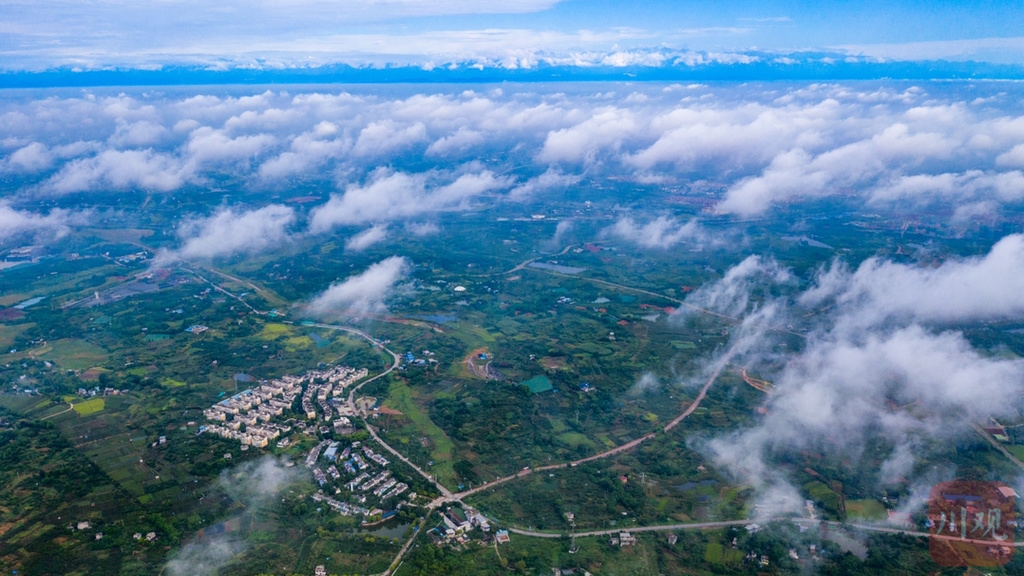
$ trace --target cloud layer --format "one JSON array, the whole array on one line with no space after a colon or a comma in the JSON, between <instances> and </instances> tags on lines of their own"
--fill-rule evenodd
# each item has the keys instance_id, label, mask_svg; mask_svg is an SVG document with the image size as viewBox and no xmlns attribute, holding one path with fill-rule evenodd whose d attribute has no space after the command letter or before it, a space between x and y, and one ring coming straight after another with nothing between
<instances>
[{"instance_id":1,"label":"cloud layer","mask_svg":"<svg viewBox=\"0 0 1024 576\"><path fill-rule=\"evenodd\" d=\"M292 209L281 205L270 205L265 207L246 211L229 208L221 209L209 217L187 220L180 225L177 233L183 242L181 248L164 256L186 259L209 259L247 253L256 253L272 248L279 248L288 237L287 229L295 220L295 214Z\"/></svg>"},{"instance_id":2,"label":"cloud layer","mask_svg":"<svg viewBox=\"0 0 1024 576\"><path fill-rule=\"evenodd\" d=\"M385 301L392 293L397 282L407 276L410 270L410 265L404 257L393 256L370 266L362 273L351 276L343 281L331 284L326 290L315 297L306 307L306 311L311 315L324 318L335 318L348 314L382 313L386 311Z\"/></svg>"},{"instance_id":3,"label":"cloud layer","mask_svg":"<svg viewBox=\"0 0 1024 576\"><path fill-rule=\"evenodd\" d=\"M72 225L80 225L88 223L91 215L87 212L73 212L61 209L55 209L46 214L32 212L13 208L8 202L0 199L0 243L10 240L25 237L39 239L50 239L62 237L69 232Z\"/></svg>"},{"instance_id":4,"label":"cloud layer","mask_svg":"<svg viewBox=\"0 0 1024 576\"><path fill-rule=\"evenodd\" d=\"M993 86L827 84L719 86L646 84L629 86L612 84L603 93L581 86L486 91L363 92L237 92L225 94L86 93L81 96L4 101L0 106L0 172L20 182L13 192L23 196L102 193L170 192L228 174L255 189L276 189L295 181L328 181L340 190L314 212L312 229L323 232L336 226L376 224L465 208L484 197L540 202L553 191L612 176L641 184L684 190L700 184L713 211L749 218L792 203L832 197L861 201L877 212L908 207L953 212L962 224L977 216L999 217L1001 207L1024 202L1024 120L1010 95Z\"/></svg>"},{"instance_id":5,"label":"cloud layer","mask_svg":"<svg viewBox=\"0 0 1024 576\"><path fill-rule=\"evenodd\" d=\"M736 363L770 372L774 386L764 402L768 412L753 426L710 440L703 447L722 468L759 489L772 511L800 509L802 500L777 464L802 452L821 453L856 467L869 444L889 446L876 480L885 486L913 479L930 442L956 439L971 423L1016 413L1024 387L1024 361L1018 358L995 357L975 349L960 332L943 328L948 322L969 323L1001 318L1021 318L1024 308L1014 288L1024 254L1024 237L1014 234L998 242L986 256L949 260L932 269L869 258L854 271L839 263L821 271L810 288L791 297L773 297L771 287L790 283L792 277L772 261L752 256L727 272L723 279L696 292L687 302L741 318L741 325L732 334ZM779 326L794 324L806 327L806 344L797 353L780 353L776 347Z\"/></svg>"},{"instance_id":6,"label":"cloud layer","mask_svg":"<svg viewBox=\"0 0 1024 576\"><path fill-rule=\"evenodd\" d=\"M296 468L288 468L281 460L266 456L222 472L217 482L217 489L226 493L251 514L267 504L289 484L298 481L301 477ZM173 576L182 575L217 574L219 569L233 562L248 549L248 543L229 534L222 533L203 537L186 544L172 555L164 568Z\"/></svg>"}]
</instances>

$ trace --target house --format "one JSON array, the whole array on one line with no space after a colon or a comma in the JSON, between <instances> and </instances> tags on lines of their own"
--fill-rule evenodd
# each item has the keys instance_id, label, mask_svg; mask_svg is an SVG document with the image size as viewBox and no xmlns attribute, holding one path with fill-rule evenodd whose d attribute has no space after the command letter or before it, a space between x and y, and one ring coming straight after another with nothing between
<instances>
[{"instance_id":1,"label":"house","mask_svg":"<svg viewBox=\"0 0 1024 576\"><path fill-rule=\"evenodd\" d=\"M465 515L457 515L457 513L453 513L453 510L449 510L445 515L441 515L441 521L450 529L460 533L465 532L469 527L469 522L465 519Z\"/></svg>"},{"instance_id":2,"label":"house","mask_svg":"<svg viewBox=\"0 0 1024 576\"><path fill-rule=\"evenodd\" d=\"M451 521L455 530L459 532L462 532L470 528L471 525L465 511L462 508L454 507L449 510L447 516Z\"/></svg>"},{"instance_id":3,"label":"house","mask_svg":"<svg viewBox=\"0 0 1024 576\"><path fill-rule=\"evenodd\" d=\"M499 530L496 532L495 539L496 543L499 544L509 543L510 541L509 534L507 530Z\"/></svg>"},{"instance_id":4,"label":"house","mask_svg":"<svg viewBox=\"0 0 1024 576\"><path fill-rule=\"evenodd\" d=\"M339 442L332 442L324 452L323 455L324 458L329 461L335 461L339 446Z\"/></svg>"},{"instance_id":5,"label":"house","mask_svg":"<svg viewBox=\"0 0 1024 576\"><path fill-rule=\"evenodd\" d=\"M327 573L328 574L324 565L317 565L315 568L314 576L327 576Z\"/></svg>"},{"instance_id":6,"label":"house","mask_svg":"<svg viewBox=\"0 0 1024 576\"><path fill-rule=\"evenodd\" d=\"M155 532L150 532L146 534L146 540L150 542L154 542L157 538L157 536Z\"/></svg>"},{"instance_id":7,"label":"house","mask_svg":"<svg viewBox=\"0 0 1024 576\"><path fill-rule=\"evenodd\" d=\"M636 544L636 538L628 532L620 532L618 537L619 545L623 547L627 546L631 546Z\"/></svg>"},{"instance_id":8,"label":"house","mask_svg":"<svg viewBox=\"0 0 1024 576\"><path fill-rule=\"evenodd\" d=\"M984 431L992 436L996 440L1002 442L1009 442L1009 437L1004 427L1000 425L1001 426L997 426L985 427Z\"/></svg>"},{"instance_id":9,"label":"house","mask_svg":"<svg viewBox=\"0 0 1024 576\"><path fill-rule=\"evenodd\" d=\"M676 544L678 540L678 536L674 533L670 532L667 537L668 544L670 545L674 545Z\"/></svg>"},{"instance_id":10,"label":"house","mask_svg":"<svg viewBox=\"0 0 1024 576\"><path fill-rule=\"evenodd\" d=\"M490 528L488 520L480 513L473 510L469 515L469 520L472 525L480 528L484 532L489 532Z\"/></svg>"}]
</instances>

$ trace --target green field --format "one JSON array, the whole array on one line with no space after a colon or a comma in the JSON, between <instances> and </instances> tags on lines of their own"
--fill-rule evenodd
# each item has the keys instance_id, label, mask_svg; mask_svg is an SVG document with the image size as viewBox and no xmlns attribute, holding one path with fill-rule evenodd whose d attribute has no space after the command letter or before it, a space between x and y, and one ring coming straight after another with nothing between
<instances>
[{"instance_id":1,"label":"green field","mask_svg":"<svg viewBox=\"0 0 1024 576\"><path fill-rule=\"evenodd\" d=\"M452 467L453 459L456 449L450 438L438 427L432 422L416 403L413 397L413 390L407 385L395 382L390 385L388 398L382 403L388 407L399 411L413 423L417 432L429 438L432 445L431 456L434 462L432 469L439 481L448 486L453 486L457 484L457 478Z\"/></svg>"},{"instance_id":2,"label":"green field","mask_svg":"<svg viewBox=\"0 0 1024 576\"><path fill-rule=\"evenodd\" d=\"M879 520L886 518L886 511L882 503L876 500L870 499L864 499L862 500L847 500L845 503L847 517L853 519Z\"/></svg>"},{"instance_id":3,"label":"green field","mask_svg":"<svg viewBox=\"0 0 1024 576\"><path fill-rule=\"evenodd\" d=\"M548 391L554 389L551 381L544 375L535 377L521 383L528 387L531 393L536 394Z\"/></svg>"},{"instance_id":4,"label":"green field","mask_svg":"<svg viewBox=\"0 0 1024 576\"><path fill-rule=\"evenodd\" d=\"M273 340L292 333L292 327L286 324L274 323L265 323L259 337L265 340Z\"/></svg>"},{"instance_id":5,"label":"green field","mask_svg":"<svg viewBox=\"0 0 1024 576\"><path fill-rule=\"evenodd\" d=\"M17 337L26 330L36 325L32 323L25 323L12 325L0 324L0 357L7 353Z\"/></svg>"},{"instance_id":6,"label":"green field","mask_svg":"<svg viewBox=\"0 0 1024 576\"><path fill-rule=\"evenodd\" d=\"M722 544L716 543L708 543L704 557L705 561L712 564L730 564L740 562L744 556L743 552L730 548L725 548Z\"/></svg>"},{"instance_id":7,"label":"green field","mask_svg":"<svg viewBox=\"0 0 1024 576\"><path fill-rule=\"evenodd\" d=\"M62 368L70 370L84 370L101 365L108 359L107 351L98 346L83 340L75 339L62 339L48 343L48 350L38 355L42 358L50 360Z\"/></svg>"},{"instance_id":8,"label":"green field","mask_svg":"<svg viewBox=\"0 0 1024 576\"><path fill-rule=\"evenodd\" d=\"M1004 447L1016 457L1020 459L1024 460L1024 445L1007 445Z\"/></svg>"},{"instance_id":9,"label":"green field","mask_svg":"<svg viewBox=\"0 0 1024 576\"><path fill-rule=\"evenodd\" d=\"M94 398L82 402L74 404L74 411L83 416L87 416L104 410L105 402L103 398Z\"/></svg>"}]
</instances>

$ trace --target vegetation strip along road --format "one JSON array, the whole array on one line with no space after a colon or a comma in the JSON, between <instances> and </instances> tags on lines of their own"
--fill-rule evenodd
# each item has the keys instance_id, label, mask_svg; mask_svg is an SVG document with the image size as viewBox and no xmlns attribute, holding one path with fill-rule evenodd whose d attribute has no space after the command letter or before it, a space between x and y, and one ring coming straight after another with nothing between
<instances>
[{"instance_id":1,"label":"vegetation strip along road","mask_svg":"<svg viewBox=\"0 0 1024 576\"><path fill-rule=\"evenodd\" d=\"M575 533L575 537L591 537L617 534L621 532L646 532L709 529L746 525L756 522L790 521L795 524L807 527L822 527L859 530L931 538L950 541L986 545L998 544L1003 546L1024 547L1024 541L997 543L992 540L966 539L958 537L893 527L864 524L852 524L835 521L822 521L799 517L773 517L766 518L681 524L662 525L609 529ZM541 532L509 527L509 531L520 535L544 538L566 538L572 535L563 533Z\"/></svg>"}]
</instances>

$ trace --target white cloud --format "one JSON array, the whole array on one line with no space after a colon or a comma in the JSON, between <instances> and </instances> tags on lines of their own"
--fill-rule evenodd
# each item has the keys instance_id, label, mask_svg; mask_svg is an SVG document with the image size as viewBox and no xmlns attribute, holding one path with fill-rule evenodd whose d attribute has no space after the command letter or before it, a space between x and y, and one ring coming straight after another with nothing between
<instances>
[{"instance_id":1,"label":"white cloud","mask_svg":"<svg viewBox=\"0 0 1024 576\"><path fill-rule=\"evenodd\" d=\"M221 130L215 130L209 127L199 127L190 134L186 149L190 158L200 162L219 162L252 159L274 144L276 139L271 135L265 134L231 137Z\"/></svg>"},{"instance_id":2,"label":"white cloud","mask_svg":"<svg viewBox=\"0 0 1024 576\"><path fill-rule=\"evenodd\" d=\"M640 128L632 111L611 107L606 107L594 111L588 115L587 119L572 127L556 130L549 133L538 156L539 161L551 163L564 162L579 162L593 157L598 153L610 149L614 151L618 150L626 140L636 135Z\"/></svg>"},{"instance_id":3,"label":"white cloud","mask_svg":"<svg viewBox=\"0 0 1024 576\"><path fill-rule=\"evenodd\" d=\"M33 142L17 150L8 157L7 165L21 172L36 172L41 171L50 167L53 161L52 156L46 146L38 142Z\"/></svg>"},{"instance_id":4,"label":"white cloud","mask_svg":"<svg viewBox=\"0 0 1024 576\"><path fill-rule=\"evenodd\" d=\"M427 138L426 126L421 121L408 126L400 126L392 120L388 119L371 123L361 131L352 149L352 153L358 156L378 156L393 153L408 147Z\"/></svg>"},{"instance_id":5,"label":"white cloud","mask_svg":"<svg viewBox=\"0 0 1024 576\"><path fill-rule=\"evenodd\" d=\"M666 249L680 243L689 242L702 242L707 236L694 218L684 224L665 216L660 216L642 225L638 224L632 217L621 218L615 225L608 229L607 233L614 237L620 238L647 248L655 248Z\"/></svg>"},{"instance_id":6,"label":"white cloud","mask_svg":"<svg viewBox=\"0 0 1024 576\"><path fill-rule=\"evenodd\" d=\"M976 198L992 198L1002 202L1014 202L1024 198L1024 173L1017 171L994 173L986 173L979 170L973 170L962 173L920 174L909 176L900 176L895 180L879 186L870 191L868 200L873 203L881 203L908 200L920 204L951 202L962 202Z\"/></svg>"},{"instance_id":7,"label":"white cloud","mask_svg":"<svg viewBox=\"0 0 1024 576\"><path fill-rule=\"evenodd\" d=\"M486 141L486 137L482 132L464 127L460 127L455 133L442 137L431 144L426 151L426 155L442 156L446 156L463 153L472 148L481 145Z\"/></svg>"},{"instance_id":8,"label":"white cloud","mask_svg":"<svg viewBox=\"0 0 1024 576\"><path fill-rule=\"evenodd\" d=\"M441 229L437 224L430 222L426 222L424 223L407 223L405 227L406 230L413 235L423 237L433 235L439 233Z\"/></svg>"},{"instance_id":9,"label":"white cloud","mask_svg":"<svg viewBox=\"0 0 1024 576\"><path fill-rule=\"evenodd\" d=\"M149 190L166 192L180 187L193 178L192 170L175 157L148 149L119 151L115 150L106 150L93 157L75 160L66 165L48 181L49 189L57 193L66 193L87 191L108 187L121 190L137 187Z\"/></svg>"},{"instance_id":10,"label":"white cloud","mask_svg":"<svg viewBox=\"0 0 1024 576\"><path fill-rule=\"evenodd\" d=\"M858 327L878 325L893 320L947 323L981 319L998 319L1024 316L1024 235L1009 235L996 243L986 255L967 259L948 261L936 268L924 268L873 258L865 260L854 273L841 263L836 263L820 275L815 286L800 297L804 306L818 306L831 299L846 308L855 308L857 313L842 317L844 323L856 322Z\"/></svg>"},{"instance_id":11,"label":"white cloud","mask_svg":"<svg viewBox=\"0 0 1024 576\"><path fill-rule=\"evenodd\" d=\"M218 490L230 495L231 499L246 509L254 512L274 498L289 484L298 480L300 475L296 468L289 468L281 461L268 456L259 459L222 472L216 486ZM244 540L236 538L230 533L221 532L187 543L172 554L165 567L170 576L185 576L217 574L221 568L235 561L249 548Z\"/></svg>"},{"instance_id":12,"label":"white cloud","mask_svg":"<svg viewBox=\"0 0 1024 576\"><path fill-rule=\"evenodd\" d=\"M66 235L70 230L71 225L78 225L87 223L90 217L90 213L75 213L61 209L55 209L44 215L37 213L15 209L5 200L0 199L0 242L24 235L55 238Z\"/></svg>"},{"instance_id":13,"label":"white cloud","mask_svg":"<svg viewBox=\"0 0 1024 576\"><path fill-rule=\"evenodd\" d=\"M376 225L353 236L346 241L344 249L348 252L358 252L366 249L373 245L384 241L388 235L388 225Z\"/></svg>"},{"instance_id":14,"label":"white cloud","mask_svg":"<svg viewBox=\"0 0 1024 576\"><path fill-rule=\"evenodd\" d=\"M185 221L178 229L178 234L184 241L183 246L168 256L186 259L199 258L206 259L230 256L237 254L259 252L273 248L278 248L288 237L287 229L295 220L295 214L291 208L280 205L271 205L258 209L247 211L225 208L208 217Z\"/></svg>"},{"instance_id":15,"label":"white cloud","mask_svg":"<svg viewBox=\"0 0 1024 576\"><path fill-rule=\"evenodd\" d=\"M981 354L957 331L941 331L942 324L1024 317L1024 286L1018 278L1024 262L1024 237L1016 235L1002 239L984 256L949 260L934 269L873 259L864 262L854 273L838 263L821 272L811 288L793 298L772 296L765 286L778 285L785 275L753 282L754 275L778 266L750 257L729 271L722 280L701 288L686 302L743 318L733 337L742 349L734 358L737 363L770 371L773 392L765 398L767 413L753 425L713 439L704 446L719 466L767 494L775 490L793 491L788 478L775 467L775 459L810 449L856 467L869 442L890 448L877 477L881 483L914 476L914 457L925 458L928 443L970 432L966 425L991 416L1015 415L1024 386L1024 360ZM790 323L806 326L806 342L798 352L783 354L772 348L778 326Z\"/></svg>"},{"instance_id":16,"label":"white cloud","mask_svg":"<svg viewBox=\"0 0 1024 576\"><path fill-rule=\"evenodd\" d=\"M116 132L107 140L113 145L120 148L129 147L147 147L158 143L168 135L167 129L160 124L145 120L134 122L128 122L122 118L118 118Z\"/></svg>"},{"instance_id":17,"label":"white cloud","mask_svg":"<svg viewBox=\"0 0 1024 576\"><path fill-rule=\"evenodd\" d=\"M396 283L409 274L410 266L406 258L394 256L370 266L367 270L360 274L352 276L341 282L334 283L326 290L314 298L306 307L307 311L314 316L330 318L350 313L360 314L369 313L378 313L386 311L385 301L390 295Z\"/></svg>"},{"instance_id":18,"label":"white cloud","mask_svg":"<svg viewBox=\"0 0 1024 576\"><path fill-rule=\"evenodd\" d=\"M1023 201L1019 185L1024 121L996 103L979 106L967 103L957 90L934 86L901 88L830 84L755 87L723 85L661 88L639 84L605 92L532 90L478 92L440 87L409 95L269 91L246 93L247 88L228 89L228 95L181 96L155 92L13 100L0 104L0 172L27 176L21 193L120 190L168 191L226 174L273 189L281 180L362 182L344 204L367 215L339 221L364 225L410 216L421 205L427 213L463 207L463 203L441 206L428 196L443 185L453 160L475 158L465 172L511 174L519 166L538 176L512 183L493 175L501 184L478 195L479 199L510 185L509 200L533 199L543 190L572 185L580 180L564 166L582 164L592 179L629 172L632 181L664 186L700 181L727 192L718 208L721 212L755 216L775 205L833 195L873 202L873 210L892 210L907 202L953 214L964 224L974 215L1003 220L1001 207ZM397 155L401 166L411 159L423 174L400 186L374 170ZM359 187L383 191L397 201L386 209L355 201ZM41 185L31 177L40 172L50 178ZM970 100L989 92L972 88Z\"/></svg>"},{"instance_id":19,"label":"white cloud","mask_svg":"<svg viewBox=\"0 0 1024 576\"><path fill-rule=\"evenodd\" d=\"M512 201L527 201L535 199L537 193L553 189L565 188L573 185L579 182L582 177L578 175L570 174L566 174L555 168L549 168L547 171L516 186L508 192L508 199Z\"/></svg>"},{"instance_id":20,"label":"white cloud","mask_svg":"<svg viewBox=\"0 0 1024 576\"><path fill-rule=\"evenodd\" d=\"M415 218L441 211L458 209L465 206L468 201L485 193L506 186L507 182L488 171L461 175L452 182L441 186L430 186L428 175L386 171L382 169L372 174L369 182L363 186L351 185L340 195L332 195L329 202L311 211L310 230L315 233L324 232L337 225L356 224Z\"/></svg>"},{"instance_id":21,"label":"white cloud","mask_svg":"<svg viewBox=\"0 0 1024 576\"><path fill-rule=\"evenodd\" d=\"M262 164L259 169L259 175L263 178L280 178L302 173L321 165L329 159L340 157L351 149L353 142L343 134L339 135L340 129L335 123L324 120L315 125L312 129L301 134L293 139L288 150Z\"/></svg>"},{"instance_id":22,"label":"white cloud","mask_svg":"<svg viewBox=\"0 0 1024 576\"><path fill-rule=\"evenodd\" d=\"M898 123L887 127L870 138L835 148L814 156L797 147L775 157L760 176L744 179L731 187L717 209L721 212L747 216L762 213L773 204L808 197L817 197L836 194L840 188L860 186L875 179L896 164L901 168L918 164L928 159L946 159L958 145L952 137L936 132L913 133L906 124Z\"/></svg>"},{"instance_id":23,"label":"white cloud","mask_svg":"<svg viewBox=\"0 0 1024 576\"><path fill-rule=\"evenodd\" d=\"M729 269L719 281L701 287L686 299L687 304L732 317L739 317L752 311L751 295L758 287L787 283L793 278L790 272L779 266L775 260L752 255ZM680 308L674 313L678 316L690 313L688 308Z\"/></svg>"},{"instance_id":24,"label":"white cloud","mask_svg":"<svg viewBox=\"0 0 1024 576\"><path fill-rule=\"evenodd\" d=\"M1000 155L995 159L998 166L1020 167L1024 167L1024 144L1018 144L1008 151Z\"/></svg>"}]
</instances>

